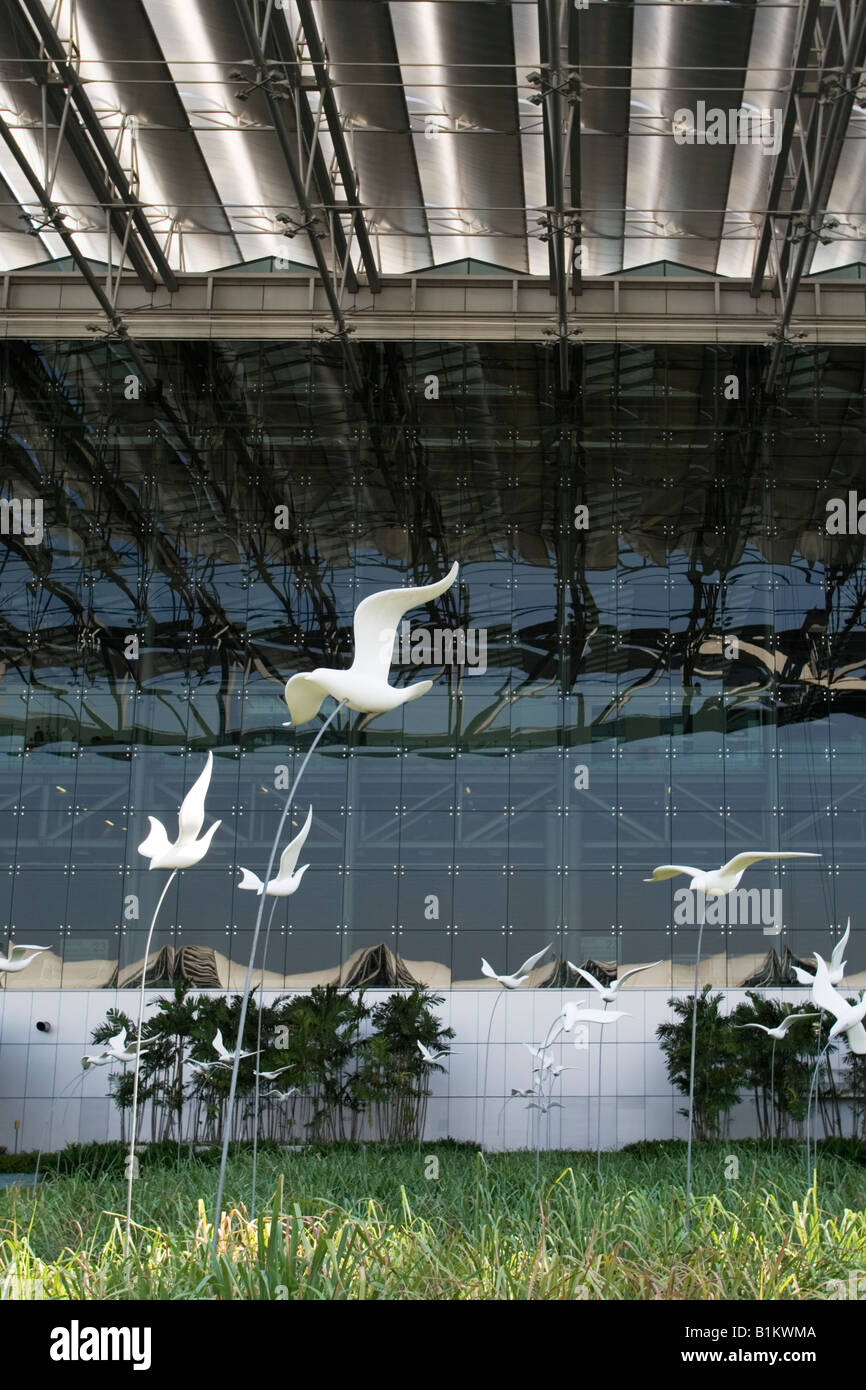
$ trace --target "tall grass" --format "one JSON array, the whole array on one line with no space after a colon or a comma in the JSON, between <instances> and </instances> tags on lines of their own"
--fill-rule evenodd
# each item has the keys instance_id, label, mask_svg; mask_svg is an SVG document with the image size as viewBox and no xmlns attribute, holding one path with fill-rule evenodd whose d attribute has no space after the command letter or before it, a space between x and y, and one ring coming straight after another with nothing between
<instances>
[{"instance_id":1,"label":"tall grass","mask_svg":"<svg viewBox=\"0 0 866 1390\"><path fill-rule=\"evenodd\" d=\"M545 1154L538 1185L530 1153L482 1155L468 1146L323 1146L292 1155L267 1150L259 1155L260 1189L274 1194L253 1222L239 1200L250 1189L250 1154L237 1152L231 1157L216 1253L212 1252L212 1160L185 1153L177 1160L142 1165L136 1193L137 1222L128 1259L123 1257L123 1175L95 1164L65 1177L50 1173L41 1187L0 1190L0 1279L41 1280L44 1297L56 1299L424 1299L797 1299L831 1297L832 1281L866 1265L863 1167L831 1153L821 1157L819 1184L805 1191L801 1146L783 1144L773 1157L759 1142L702 1147L696 1152L692 1229L684 1234L683 1145L647 1145L605 1156L601 1184L596 1179L594 1154ZM725 1179L732 1156L739 1162L739 1178Z\"/></svg>"}]
</instances>

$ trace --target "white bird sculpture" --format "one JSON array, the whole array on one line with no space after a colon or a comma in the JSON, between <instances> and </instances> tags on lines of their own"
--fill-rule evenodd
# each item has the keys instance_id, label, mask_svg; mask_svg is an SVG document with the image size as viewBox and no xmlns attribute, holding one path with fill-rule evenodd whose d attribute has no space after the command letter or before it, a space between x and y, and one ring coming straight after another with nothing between
<instances>
[{"instance_id":1,"label":"white bird sculpture","mask_svg":"<svg viewBox=\"0 0 866 1390\"><path fill-rule=\"evenodd\" d=\"M782 1040L793 1025L798 1021L804 1019L816 1019L820 1015L812 1013L796 1014L786 1016L778 1026L774 1027L765 1026L759 1023L750 1023L734 1026L739 1029L749 1028L756 1029L764 1032L775 1040Z\"/></svg>"},{"instance_id":2,"label":"white bird sculpture","mask_svg":"<svg viewBox=\"0 0 866 1390\"><path fill-rule=\"evenodd\" d=\"M305 864L295 872L298 859L308 836L312 821L313 808L310 804L307 817L302 828L286 848L281 856L277 875L265 885L259 877L244 867L239 870L243 876L237 887L241 890L254 890L260 897L263 892L272 897L286 897L295 893L299 887L304 873L309 866Z\"/></svg>"},{"instance_id":3,"label":"white bird sculpture","mask_svg":"<svg viewBox=\"0 0 866 1390\"><path fill-rule=\"evenodd\" d=\"M162 822L152 816L148 817L151 828L150 833L138 848L138 852L151 860L150 869L182 870L191 867L203 859L209 848L214 834L221 824L218 820L201 839L197 839L203 827L205 812L205 799L212 773L213 755L209 750L205 768L185 797L180 807L178 818L179 832L176 840L172 845Z\"/></svg>"},{"instance_id":4,"label":"white bird sculpture","mask_svg":"<svg viewBox=\"0 0 866 1390\"><path fill-rule=\"evenodd\" d=\"M551 947L547 946L527 959L513 975L497 974L483 957L481 968L484 976L497 981L507 989L514 989L519 987L531 971Z\"/></svg>"},{"instance_id":5,"label":"white bird sculpture","mask_svg":"<svg viewBox=\"0 0 866 1390\"><path fill-rule=\"evenodd\" d=\"M268 1091L264 1093L265 1098L271 1096L276 1097L278 1101L288 1101L293 1095L297 1094L298 1088L293 1087L285 1092L281 1092L276 1088L272 1088Z\"/></svg>"},{"instance_id":6,"label":"white bird sculpture","mask_svg":"<svg viewBox=\"0 0 866 1390\"><path fill-rule=\"evenodd\" d=\"M821 857L815 853L803 852L745 852L735 856L720 868L706 871L683 865L663 865L655 868L651 878L643 881L657 882L681 875L690 875L690 889L702 892L707 896L718 897L725 896L737 887L746 869L759 861L811 857Z\"/></svg>"},{"instance_id":7,"label":"white bird sculpture","mask_svg":"<svg viewBox=\"0 0 866 1390\"><path fill-rule=\"evenodd\" d=\"M266 1080L272 1081L277 1079L280 1075L292 1069L289 1065L284 1067L270 1071L256 1071L255 1075Z\"/></svg>"},{"instance_id":8,"label":"white bird sculpture","mask_svg":"<svg viewBox=\"0 0 866 1390\"><path fill-rule=\"evenodd\" d=\"M434 1052L418 1039L417 1045L422 1058L424 1062L431 1065L437 1063L440 1058L447 1057L451 1055L447 1050L442 1050Z\"/></svg>"},{"instance_id":9,"label":"white bird sculpture","mask_svg":"<svg viewBox=\"0 0 866 1390\"><path fill-rule=\"evenodd\" d=\"M837 942L832 951L828 967L830 984L835 985L840 984L844 977L846 962L842 959L850 936L850 916L847 922L846 930L841 939ZM815 977L797 966L793 966L792 970L798 982L804 986L811 987Z\"/></svg>"},{"instance_id":10,"label":"white bird sculpture","mask_svg":"<svg viewBox=\"0 0 866 1390\"><path fill-rule=\"evenodd\" d=\"M218 1028L211 1044L218 1057L221 1062L229 1064L233 1063L235 1054L234 1051L230 1050L225 1047L220 1029ZM254 1055L259 1055L251 1051L241 1051L239 1055L242 1059Z\"/></svg>"},{"instance_id":11,"label":"white bird sculpture","mask_svg":"<svg viewBox=\"0 0 866 1390\"><path fill-rule=\"evenodd\" d=\"M380 714L421 697L432 688L433 680L426 679L401 689L390 685L388 679L397 629L405 613L442 595L456 580L459 567L456 561L443 579L425 586L384 590L370 595L357 606L353 622L355 655L351 667L344 670L321 667L310 672L295 674L286 684L284 697L294 726L304 724L314 717L327 696L347 703L350 708L362 713Z\"/></svg>"},{"instance_id":12,"label":"white bird sculpture","mask_svg":"<svg viewBox=\"0 0 866 1390\"><path fill-rule=\"evenodd\" d=\"M606 986L582 968L574 966L569 960L568 964L571 969L589 983L606 1004L615 1002L619 990L626 980L635 974L654 967L663 962L659 961L632 968Z\"/></svg>"},{"instance_id":13,"label":"white bird sculpture","mask_svg":"<svg viewBox=\"0 0 866 1390\"><path fill-rule=\"evenodd\" d=\"M834 1015L836 1019L830 1030L829 1036L830 1040L843 1032L847 1035L848 1044L852 1052L859 1055L866 1054L866 1030L863 1026L863 1020L866 1015L866 989L857 1004L852 1006L839 994L830 981L828 965L819 954L815 953L817 969L811 991L812 1000L823 1010Z\"/></svg>"},{"instance_id":14,"label":"white bird sculpture","mask_svg":"<svg viewBox=\"0 0 866 1390\"><path fill-rule=\"evenodd\" d=\"M109 1059L124 1062L134 1062L138 1054L138 1042L127 1043L127 1030L124 1028L108 1039L106 1045L109 1050ZM151 1045L154 1039L142 1041L141 1046L142 1050Z\"/></svg>"},{"instance_id":15,"label":"white bird sculpture","mask_svg":"<svg viewBox=\"0 0 866 1390\"><path fill-rule=\"evenodd\" d=\"M15 973L22 971L35 959L37 953L50 949L46 946L38 946L22 944L12 946L7 957L0 956L0 972ZM28 951L34 954L27 955Z\"/></svg>"},{"instance_id":16,"label":"white bird sculpture","mask_svg":"<svg viewBox=\"0 0 866 1390\"><path fill-rule=\"evenodd\" d=\"M564 1006L561 1019L565 1032L571 1032L578 1023L591 1023L605 1026L629 1015L627 1011L606 1009L602 1010L583 1008L576 1004L569 1002ZM579 1041L575 1046L580 1047Z\"/></svg>"},{"instance_id":17,"label":"white bird sculpture","mask_svg":"<svg viewBox=\"0 0 866 1390\"><path fill-rule=\"evenodd\" d=\"M105 1065L115 1060L111 1053L105 1052L104 1053L92 1055L86 1055L81 1058L82 1069L86 1071L92 1067L97 1066Z\"/></svg>"}]
</instances>

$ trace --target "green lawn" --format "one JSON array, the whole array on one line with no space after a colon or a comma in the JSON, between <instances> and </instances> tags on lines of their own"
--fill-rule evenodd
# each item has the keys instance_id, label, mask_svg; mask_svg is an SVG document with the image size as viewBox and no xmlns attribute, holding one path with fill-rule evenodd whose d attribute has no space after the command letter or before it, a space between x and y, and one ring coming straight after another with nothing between
<instances>
[{"instance_id":1,"label":"green lawn","mask_svg":"<svg viewBox=\"0 0 866 1390\"><path fill-rule=\"evenodd\" d=\"M14 1186L0 1191L0 1279L41 1280L45 1298L148 1299L238 1298L461 1299L793 1299L833 1297L833 1282L866 1265L866 1167L858 1159L822 1152L816 1189L807 1191L802 1145L784 1145L774 1154L755 1142L697 1147L691 1232L683 1231L685 1145L642 1145L604 1157L601 1186L596 1179L594 1154L545 1153L536 1184L534 1153L481 1155L469 1145L341 1146L289 1153L266 1150L259 1157L259 1220L248 1221L251 1174L250 1154L237 1152L230 1161L220 1259L211 1259L208 1224L217 1176L213 1155L175 1157L167 1150L144 1155L134 1189L134 1249L124 1260L121 1214L126 1206L120 1146L91 1149L44 1162L47 1177L37 1189Z\"/></svg>"}]
</instances>

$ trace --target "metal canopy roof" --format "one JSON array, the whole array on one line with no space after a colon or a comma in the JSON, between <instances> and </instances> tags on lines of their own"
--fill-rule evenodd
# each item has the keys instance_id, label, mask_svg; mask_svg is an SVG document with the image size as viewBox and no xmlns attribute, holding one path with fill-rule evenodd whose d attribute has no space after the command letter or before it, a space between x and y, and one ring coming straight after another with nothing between
<instances>
[{"instance_id":1,"label":"metal canopy roof","mask_svg":"<svg viewBox=\"0 0 866 1390\"><path fill-rule=\"evenodd\" d=\"M866 104L860 104L860 80L866 54L866 0L695 0L634 0L122 0L0 0L0 270L77 257L131 268L148 291L180 271L207 272L273 257L309 266L323 278L337 334L345 334L344 297L363 283L376 294L379 278L469 260L551 279L561 344L570 336L565 287L579 293L582 280L659 262L751 281L754 295L769 275L780 293L780 346L790 340L790 310L800 277L863 261L866 236ZM681 143L678 111L698 112L774 113L764 149L757 143ZM109 276L108 318L115 301Z\"/></svg>"}]
</instances>

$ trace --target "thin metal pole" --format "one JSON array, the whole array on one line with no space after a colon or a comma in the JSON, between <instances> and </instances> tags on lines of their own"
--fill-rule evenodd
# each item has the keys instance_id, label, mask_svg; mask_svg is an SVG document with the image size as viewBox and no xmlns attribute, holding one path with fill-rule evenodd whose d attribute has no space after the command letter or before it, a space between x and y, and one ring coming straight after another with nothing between
<instances>
[{"instance_id":1,"label":"thin metal pole","mask_svg":"<svg viewBox=\"0 0 866 1390\"><path fill-rule=\"evenodd\" d=\"M134 1175L138 1101L144 1002L148 961L153 934L160 909L170 886L178 871L174 869L169 876L162 891L152 918L146 942L142 968L142 974L139 999L138 1023L131 1121L130 1147L127 1162L127 1193L124 1255L128 1254L131 1223L132 1186Z\"/></svg>"},{"instance_id":2,"label":"thin metal pole","mask_svg":"<svg viewBox=\"0 0 866 1390\"><path fill-rule=\"evenodd\" d=\"M259 1122L260 1079L259 1070L261 1063L262 1019L264 1004L264 977L270 933L278 899L274 895L265 935L262 964L262 974L259 997L259 1006L257 1030L257 1063L255 1075L254 1112L252 1182L252 1198L251 1219L255 1221L257 1174L257 1153ZM264 896L267 884L264 885L262 896Z\"/></svg>"},{"instance_id":3,"label":"thin metal pole","mask_svg":"<svg viewBox=\"0 0 866 1390\"><path fill-rule=\"evenodd\" d=\"M229 1145L245 1023L252 978L253 966L263 913L265 896L264 892L260 899L244 986L230 1088L225 1114L222 1149L214 1218L213 1251L217 1251ZM322 724L305 756L286 801L272 845L265 877L265 884L270 880L276 855L284 824L309 760L328 726L348 701L344 700L338 704Z\"/></svg>"},{"instance_id":4,"label":"thin metal pole","mask_svg":"<svg viewBox=\"0 0 866 1390\"><path fill-rule=\"evenodd\" d=\"M703 930L705 925L706 901L704 897L697 946L691 1040L688 1130L687 1159L687 1172L685 1202L685 1229L688 1234L690 1220L694 1102L696 1036L700 962Z\"/></svg>"}]
</instances>

